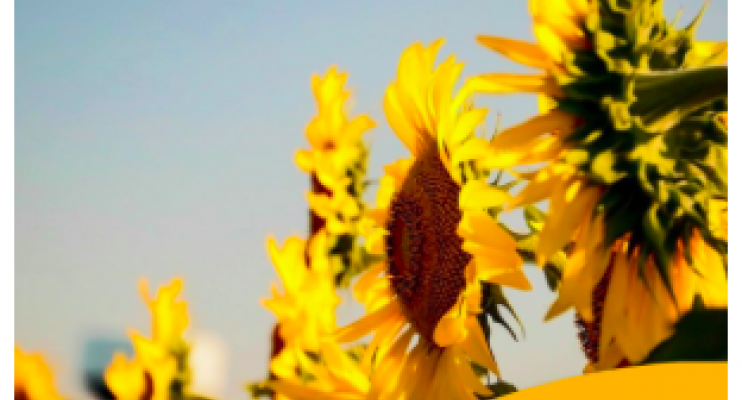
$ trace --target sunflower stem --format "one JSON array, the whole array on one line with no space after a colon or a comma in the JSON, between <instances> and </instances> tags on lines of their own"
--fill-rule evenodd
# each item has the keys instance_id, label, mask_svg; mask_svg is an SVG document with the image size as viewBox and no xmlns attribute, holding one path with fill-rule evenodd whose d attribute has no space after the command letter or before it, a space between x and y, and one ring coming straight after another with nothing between
<instances>
[{"instance_id":1,"label":"sunflower stem","mask_svg":"<svg viewBox=\"0 0 742 400\"><path fill-rule=\"evenodd\" d=\"M712 66L667 72L654 72L637 74L635 84L635 96L638 100L631 106L633 114L642 116L646 127L657 133L662 133L670 129L687 116L697 110L717 100L726 98L728 93L728 72L726 66Z\"/></svg>"}]
</instances>

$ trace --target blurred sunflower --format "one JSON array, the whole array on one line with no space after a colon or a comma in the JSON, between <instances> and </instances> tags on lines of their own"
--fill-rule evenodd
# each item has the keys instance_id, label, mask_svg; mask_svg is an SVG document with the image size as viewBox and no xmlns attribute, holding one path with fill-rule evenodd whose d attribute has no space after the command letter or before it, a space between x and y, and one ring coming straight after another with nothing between
<instances>
[{"instance_id":1,"label":"blurred sunflower","mask_svg":"<svg viewBox=\"0 0 742 400\"><path fill-rule=\"evenodd\" d=\"M314 175L321 185L329 188L337 183L345 181L349 174L358 169L365 171L365 161L367 153L362 137L363 133L375 126L375 122L365 115L348 120L345 108L350 92L343 88L347 79L347 74L331 67L324 78L316 75L312 79L312 86L317 104L318 111L316 116L309 122L306 128L306 137L312 149L303 149L298 151L295 156L296 165L306 172Z\"/></svg>"},{"instance_id":2,"label":"blurred sunflower","mask_svg":"<svg viewBox=\"0 0 742 400\"><path fill-rule=\"evenodd\" d=\"M346 113L346 106L350 93L344 87L348 75L332 66L323 78L316 74L311 80L317 106L317 114L306 126L306 136L311 148L299 150L294 157L296 165L311 176L311 191L307 193L307 200L310 207L310 237L323 230L328 232L326 255L330 259L339 282L348 283L351 277L360 271L361 254L356 243L365 206L363 196L366 186L366 163L368 152L362 135L376 125L366 114L349 119Z\"/></svg>"},{"instance_id":3,"label":"blurred sunflower","mask_svg":"<svg viewBox=\"0 0 742 400\"><path fill-rule=\"evenodd\" d=\"M15 400L63 400L64 398L58 394L54 386L53 377L51 370L41 355L25 353L17 346L15 346L14 369L14 386Z\"/></svg>"},{"instance_id":4,"label":"blurred sunflower","mask_svg":"<svg viewBox=\"0 0 742 400\"><path fill-rule=\"evenodd\" d=\"M509 168L536 164L536 171L517 174L530 182L509 204L512 208L549 199L548 215L539 237L536 253L539 265L567 245L569 255L556 300L547 314L548 320L573 307L577 312L583 345L590 362L586 370L604 369L641 361L653 347L672 334L672 324L695 303L697 296L706 307L727 307L726 234L708 225L724 219L727 190L726 66L727 44L694 41L694 30L699 18L685 29L677 30L661 16L662 2L654 0L530 0L530 7L534 22L535 44L494 36L479 36L479 42L516 62L541 71L535 74L490 73L471 78L466 87L476 92L499 94L521 92L538 94L542 114L502 132L493 138L490 149L473 149L494 155L479 160L482 168Z\"/></svg>"},{"instance_id":5,"label":"blurred sunflower","mask_svg":"<svg viewBox=\"0 0 742 400\"><path fill-rule=\"evenodd\" d=\"M268 385L278 394L292 400L313 400L317 399L336 400L365 400L369 386L369 378L366 372L361 370L357 359L350 354L344 351L334 341L324 341L318 353L318 360L302 359L300 367L303 372L312 378L308 379L296 374L283 376L276 380L271 381Z\"/></svg>"},{"instance_id":6,"label":"blurred sunflower","mask_svg":"<svg viewBox=\"0 0 742 400\"><path fill-rule=\"evenodd\" d=\"M117 400L138 400L142 399L155 400L172 400L171 387L176 378L177 368L176 358L153 341L147 339L132 331L130 336L135 349L135 356L129 361L123 353L116 353L111 364L105 371L104 378L107 386Z\"/></svg>"},{"instance_id":7,"label":"blurred sunflower","mask_svg":"<svg viewBox=\"0 0 742 400\"><path fill-rule=\"evenodd\" d=\"M307 352L318 352L323 338L330 337L336 328L335 319L335 309L341 300L334 291L333 276L327 258L324 254L327 237L326 233L319 233L308 243L297 237L290 237L280 249L272 237L268 237L268 252L281 280L284 290L281 294L275 284L271 286L272 297L263 300L263 305L274 313L278 321L274 339L281 343L270 363L270 371L280 378L293 376L302 359L307 358ZM307 265L307 254L309 254L310 265Z\"/></svg>"},{"instance_id":8,"label":"blurred sunflower","mask_svg":"<svg viewBox=\"0 0 742 400\"><path fill-rule=\"evenodd\" d=\"M481 313L481 282L492 282L529 290L530 284L521 269L522 262L516 252L516 243L487 212L488 208L500 206L505 199L504 193L486 183L486 173L478 179L465 179L463 158L457 153L465 147L482 145L484 141L474 136L473 131L484 119L487 110L474 108L467 104L467 92L451 95L463 65L452 56L433 69L434 60L443 41L439 40L426 48L418 43L407 48L400 60L396 80L387 89L383 103L386 116L396 134L409 150L413 159L398 161L387 168L378 193L379 208L370 212L380 228L368 239L371 250L386 255L385 261L371 268L355 286L357 297L368 307L368 315L341 330L338 335L339 342L352 341L375 331L362 363L363 371L373 369L368 398L395 399L476 398L474 394L491 394L473 371L471 362L499 374L497 367L477 318Z\"/></svg>"},{"instance_id":9,"label":"blurred sunflower","mask_svg":"<svg viewBox=\"0 0 742 400\"><path fill-rule=\"evenodd\" d=\"M190 372L187 359L188 347L183 338L183 334L189 322L186 303L176 300L182 289L182 279L176 279L159 289L155 298L149 297L147 281L140 281L140 294L152 313L153 338L149 339L134 331L130 332L130 337L135 349L135 356L130 361L123 353L116 353L111 363L105 372L104 377L107 386L118 400L140 399L165 400L182 397L190 381Z\"/></svg>"},{"instance_id":10,"label":"blurred sunflower","mask_svg":"<svg viewBox=\"0 0 742 400\"><path fill-rule=\"evenodd\" d=\"M175 279L170 283L160 288L153 299L149 294L149 288L147 280L140 281L139 286L141 297L150 310L152 317L152 327L153 341L163 347L179 348L183 342L183 334L188 325L188 313L186 303L177 299L178 296L182 290L182 279Z\"/></svg>"}]
</instances>

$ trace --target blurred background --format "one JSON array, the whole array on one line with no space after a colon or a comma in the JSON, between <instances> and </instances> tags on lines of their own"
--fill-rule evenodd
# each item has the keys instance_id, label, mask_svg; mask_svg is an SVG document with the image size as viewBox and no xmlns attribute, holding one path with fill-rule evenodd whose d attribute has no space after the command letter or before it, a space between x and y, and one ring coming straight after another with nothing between
<instances>
[{"instance_id":1,"label":"blurred background","mask_svg":"<svg viewBox=\"0 0 742 400\"><path fill-rule=\"evenodd\" d=\"M24 350L44 352L54 370L59 391L70 398L90 398L88 373L106 366L114 349L130 351L127 334L130 328L149 334L150 316L137 291L137 279L148 278L153 289L179 275L185 279L183 297L189 305L197 385L205 393L228 399L246 398L244 383L265 378L273 316L258 303L277 278L264 246L268 233L280 239L306 232L308 177L293 165L294 150L306 146L303 129L316 110L310 82L312 73L323 73L332 65L349 72L348 85L354 92L352 114L367 113L379 124L367 137L370 146L369 179L380 178L382 166L407 154L386 123L381 106L383 92L394 77L398 58L409 43L447 38L440 55L454 54L468 63L463 76L488 71L523 71L520 67L477 45L475 35L485 33L532 40L527 1L471 0L464 2L395 1L353 2L329 1L297 2L242 1L112 2L26 0L15 4L15 340ZM571 313L543 324L544 313L554 297L536 267L526 267L534 287L533 293L507 292L527 331L516 343L498 326L493 331L493 349L504 377L520 389L581 373L585 360L579 346ZM679 24L686 25L707 2L709 7L697 32L700 40L727 41L727 1L666 0L668 17L683 9ZM492 107L486 125L491 132L500 113L503 127L511 125L537 112L534 97L516 95L479 102ZM345 323L360 312L347 293L339 321ZM518 214L506 221L522 227ZM373 202L374 186L366 197Z\"/></svg>"}]
</instances>

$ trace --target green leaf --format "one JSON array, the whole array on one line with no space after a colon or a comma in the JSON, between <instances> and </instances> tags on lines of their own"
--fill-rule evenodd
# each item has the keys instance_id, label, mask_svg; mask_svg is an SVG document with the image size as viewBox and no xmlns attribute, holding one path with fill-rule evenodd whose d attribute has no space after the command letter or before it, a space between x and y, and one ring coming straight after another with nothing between
<instances>
[{"instance_id":1,"label":"green leaf","mask_svg":"<svg viewBox=\"0 0 742 400\"><path fill-rule=\"evenodd\" d=\"M726 308L703 308L699 307L693 309L685 315L676 323L674 335L657 346L650 353L640 364L642 365L654 363L684 361L728 361L728 313Z\"/></svg>"},{"instance_id":2,"label":"green leaf","mask_svg":"<svg viewBox=\"0 0 742 400\"><path fill-rule=\"evenodd\" d=\"M557 269L553 264L548 264L544 269L544 273L549 289L553 292L557 290L562 276L562 271Z\"/></svg>"}]
</instances>

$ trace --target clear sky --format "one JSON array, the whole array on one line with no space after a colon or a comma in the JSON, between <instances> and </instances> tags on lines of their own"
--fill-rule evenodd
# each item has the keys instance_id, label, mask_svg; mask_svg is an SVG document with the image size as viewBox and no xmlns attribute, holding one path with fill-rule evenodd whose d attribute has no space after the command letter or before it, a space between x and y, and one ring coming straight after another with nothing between
<instances>
[{"instance_id":1,"label":"clear sky","mask_svg":"<svg viewBox=\"0 0 742 400\"><path fill-rule=\"evenodd\" d=\"M305 145L304 126L316 111L309 78L333 65L349 72L348 86L354 91L354 113L367 113L379 123L368 136L371 147L369 178L379 178L382 166L407 153L385 122L381 106L383 90L394 77L398 57L409 43L447 38L441 55L454 54L468 63L463 75L487 71L518 71L522 69L476 44L475 34L487 33L532 40L526 1L507 0L427 1L196 1L25 1L15 3L15 341L25 348L45 352L57 373L58 386L68 397L85 398L80 376L84 341L95 335L123 338L130 327L149 333L149 314L137 294L137 279L147 276L155 287L177 275L183 276L194 332L216 332L229 351L226 399L246 398L242 383L265 376L272 315L258 304L276 278L265 249L265 237L272 233L282 240L291 234L304 234L308 222L304 196L309 179L293 165L294 150ZM578 344L571 313L544 325L542 318L553 297L538 270L527 266L535 290L531 293L507 292L526 326L526 338L516 343L496 327L492 345L505 379L523 388L580 373L585 361ZM493 129L497 112L506 127L536 112L533 97L511 96L485 101L492 107L487 128ZM727 1L711 0L697 35L704 40L727 40ZM665 1L669 15L682 7L684 24L703 6L703 1ZM358 311L349 306L341 312L346 317Z\"/></svg>"}]
</instances>

